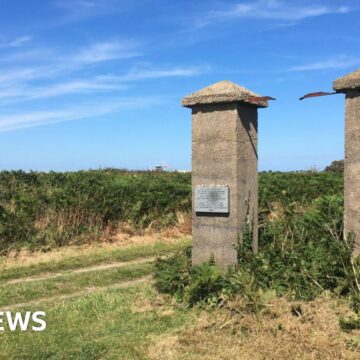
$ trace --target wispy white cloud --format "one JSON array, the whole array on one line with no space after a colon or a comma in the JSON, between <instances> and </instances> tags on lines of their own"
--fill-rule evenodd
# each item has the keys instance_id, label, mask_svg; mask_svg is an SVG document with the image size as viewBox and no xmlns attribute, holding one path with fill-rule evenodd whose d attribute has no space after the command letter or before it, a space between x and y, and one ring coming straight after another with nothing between
<instances>
[{"instance_id":1,"label":"wispy white cloud","mask_svg":"<svg viewBox=\"0 0 360 360\"><path fill-rule=\"evenodd\" d=\"M7 68L0 72L0 83L2 86L15 83L29 81L36 79L41 79L47 76L49 72L52 73L49 68L33 66L35 67L24 67L16 66L18 67Z\"/></svg>"},{"instance_id":2,"label":"wispy white cloud","mask_svg":"<svg viewBox=\"0 0 360 360\"><path fill-rule=\"evenodd\" d=\"M293 3L295 2L276 0L259 0L257 1L243 3L239 3L222 9L210 11L206 17L197 20L196 25L199 28L204 27L215 21L223 21L223 20L240 18L245 19L257 19L281 21L292 25L301 20L308 18L332 14L345 14L352 10L346 6L320 5L313 4L311 5L307 5L302 2Z\"/></svg>"},{"instance_id":3,"label":"wispy white cloud","mask_svg":"<svg viewBox=\"0 0 360 360\"><path fill-rule=\"evenodd\" d=\"M127 40L125 41L112 41L96 43L82 50L77 54L73 57L72 61L76 64L76 63L83 64L88 64L107 61L134 57L140 55L138 48L138 44L133 41Z\"/></svg>"},{"instance_id":4,"label":"wispy white cloud","mask_svg":"<svg viewBox=\"0 0 360 360\"><path fill-rule=\"evenodd\" d=\"M0 115L0 131L8 131L47 124L80 119L99 117L103 115L112 114L126 108L138 108L142 106L154 105L164 100L160 97L145 98L147 97L120 99L99 103L84 103L78 106L70 104L77 104L83 99L82 95L106 94L106 97L114 95L130 87L130 83L153 79L196 76L209 70L207 66L173 66L155 67L147 63L139 63L128 70L109 72L118 68L121 59L137 57L140 53L141 47L134 41L130 39L121 40L116 39L93 43L87 46L62 52L60 49L42 48L33 48L29 57L29 51L15 51L7 58L2 56L2 64L0 72L0 106L15 111L15 106L31 100L31 108L35 109L40 106L43 110ZM33 101L47 99L53 97L60 97L56 102L62 110L51 110L51 102Z\"/></svg>"},{"instance_id":5,"label":"wispy white cloud","mask_svg":"<svg viewBox=\"0 0 360 360\"><path fill-rule=\"evenodd\" d=\"M201 67L189 67L159 68L133 69L123 75L115 74L99 75L84 79L78 79L65 82L54 82L47 85L39 86L29 84L26 82L18 82L6 84L6 80L9 80L7 74L0 76L0 83L4 83L0 87L0 99L2 103L25 101L74 94L114 93L129 88L125 83L151 79L158 79L168 77L186 77L199 75L209 70L209 66ZM20 73L22 77L31 79L38 78L44 75L39 69L28 69L28 71L24 71Z\"/></svg>"},{"instance_id":6,"label":"wispy white cloud","mask_svg":"<svg viewBox=\"0 0 360 360\"><path fill-rule=\"evenodd\" d=\"M18 113L0 116L0 132L12 131L15 130L43 125L71 121L85 119L94 119L108 114L120 112L127 109L137 109L161 104L167 101L167 99L163 97L142 97L140 98L122 98L95 104L84 103L75 107L69 107L58 110L51 110L37 111L22 113Z\"/></svg>"},{"instance_id":7,"label":"wispy white cloud","mask_svg":"<svg viewBox=\"0 0 360 360\"><path fill-rule=\"evenodd\" d=\"M52 78L75 72L80 70L92 64L101 63L135 57L140 55L139 46L135 41L129 40L114 40L110 41L98 42L69 53L44 48L38 49L33 49L30 55L27 51L17 53L3 56L0 60L4 63L20 64L10 67L2 66L3 71L0 71L0 83L13 83ZM29 66L23 65L30 59L34 65ZM44 59L46 59L46 65L44 65Z\"/></svg>"},{"instance_id":8,"label":"wispy white cloud","mask_svg":"<svg viewBox=\"0 0 360 360\"><path fill-rule=\"evenodd\" d=\"M113 92L127 88L120 84L113 84L102 81L96 78L91 78L93 79L77 80L60 83L51 84L47 86L36 86L22 85L0 88L0 100L9 99L13 101L17 101L32 100L66 95L75 94L91 94L105 92Z\"/></svg>"},{"instance_id":9,"label":"wispy white cloud","mask_svg":"<svg viewBox=\"0 0 360 360\"><path fill-rule=\"evenodd\" d=\"M31 50L26 50L10 52L2 56L0 60L3 63L25 63L30 61L33 63L42 63L46 62L48 64L58 63L74 65L85 65L95 63L134 57L141 55L140 44L132 39L113 39L100 42L91 43L78 49L67 50L61 49L56 49L49 47L32 48Z\"/></svg>"},{"instance_id":10,"label":"wispy white cloud","mask_svg":"<svg viewBox=\"0 0 360 360\"><path fill-rule=\"evenodd\" d=\"M156 68L133 68L127 73L123 75L108 75L100 78L115 81L126 82L142 80L149 79L156 79L170 77L183 77L196 76L204 73L210 70L210 66L199 66L195 67L190 67Z\"/></svg>"},{"instance_id":11,"label":"wispy white cloud","mask_svg":"<svg viewBox=\"0 0 360 360\"><path fill-rule=\"evenodd\" d=\"M286 69L286 71L290 72L311 71L315 70L338 69L347 68L355 66L360 64L360 59L357 57L352 57L344 55L334 57L323 60L295 66Z\"/></svg>"},{"instance_id":12,"label":"wispy white cloud","mask_svg":"<svg viewBox=\"0 0 360 360\"><path fill-rule=\"evenodd\" d=\"M33 37L28 35L23 35L25 36L21 36L14 39L8 40L1 37L0 38L0 48L16 48L21 46L27 43L33 39Z\"/></svg>"}]
</instances>

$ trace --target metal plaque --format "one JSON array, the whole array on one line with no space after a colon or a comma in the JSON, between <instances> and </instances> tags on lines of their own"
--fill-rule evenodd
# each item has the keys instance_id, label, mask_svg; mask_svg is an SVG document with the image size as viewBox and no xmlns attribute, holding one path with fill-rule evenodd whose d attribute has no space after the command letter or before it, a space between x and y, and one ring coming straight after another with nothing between
<instances>
[{"instance_id":1,"label":"metal plaque","mask_svg":"<svg viewBox=\"0 0 360 360\"><path fill-rule=\"evenodd\" d=\"M229 213L229 190L228 186L197 186L195 190L195 212L221 213Z\"/></svg>"}]
</instances>

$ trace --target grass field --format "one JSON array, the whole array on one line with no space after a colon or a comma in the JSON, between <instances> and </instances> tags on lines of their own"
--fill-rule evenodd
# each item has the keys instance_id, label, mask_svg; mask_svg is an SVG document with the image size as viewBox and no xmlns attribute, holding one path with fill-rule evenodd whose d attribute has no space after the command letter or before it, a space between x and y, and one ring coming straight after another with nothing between
<instances>
[{"instance_id":1,"label":"grass field","mask_svg":"<svg viewBox=\"0 0 360 360\"><path fill-rule=\"evenodd\" d=\"M123 248L115 245L99 246L88 248L84 254L70 255L68 251L64 253L42 255L39 262L20 265L20 260L2 259L4 268L0 280L0 310L22 311L41 310L46 312L47 328L45 332L39 333L18 332L14 333L6 332L0 334L0 359L100 359L106 354L107 358L144 358L140 355L143 350L137 346L148 333L160 333L189 320L183 311L178 311L179 316L172 319L154 314L148 319L143 319L141 312L132 314L129 310L138 295L144 291L153 294L150 285L154 258L189 245L189 240L179 240L175 242L160 242Z\"/></svg>"},{"instance_id":2,"label":"grass field","mask_svg":"<svg viewBox=\"0 0 360 360\"><path fill-rule=\"evenodd\" d=\"M4 332L0 334L0 359L187 359L358 359L360 354L360 330L341 331L339 320L352 314L346 302L325 293L314 301L306 302L291 302L268 293L266 308L257 315L245 310L240 299L222 309L205 310L199 307L189 308L175 303L171 297L158 294L151 285L151 276L153 272L153 258L183 249L189 245L190 239L165 241L122 248L118 244L72 249L65 249L52 253L32 255L38 260L2 259L3 269L0 280L0 306L1 310L46 311L47 329L43 332Z\"/></svg>"}]
</instances>

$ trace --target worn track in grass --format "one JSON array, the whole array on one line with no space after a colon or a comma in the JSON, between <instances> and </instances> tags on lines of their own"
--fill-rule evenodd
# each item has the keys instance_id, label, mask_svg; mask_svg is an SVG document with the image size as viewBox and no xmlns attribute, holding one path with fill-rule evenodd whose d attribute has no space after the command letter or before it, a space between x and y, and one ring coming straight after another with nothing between
<instances>
[{"instance_id":1,"label":"worn track in grass","mask_svg":"<svg viewBox=\"0 0 360 360\"><path fill-rule=\"evenodd\" d=\"M23 308L46 303L57 302L85 295L90 294L96 293L108 290L120 289L141 284L145 282L152 282L152 275L147 275L149 276L145 276L131 280L126 281L111 285L99 287L87 287L77 292L56 296L40 298L38 299L23 303L13 304L6 307L2 308L2 312L3 311L11 310L15 308Z\"/></svg>"},{"instance_id":2,"label":"worn track in grass","mask_svg":"<svg viewBox=\"0 0 360 360\"><path fill-rule=\"evenodd\" d=\"M5 283L7 285L22 283L32 282L37 281L42 281L72 274L79 274L83 273L90 272L105 270L115 268L119 268L133 265L137 265L152 262L157 258L155 257L148 257L144 258L140 258L132 261L116 262L113 263L96 265L88 267L75 269L70 271L51 273L45 274L41 276L25 277L10 280Z\"/></svg>"}]
</instances>

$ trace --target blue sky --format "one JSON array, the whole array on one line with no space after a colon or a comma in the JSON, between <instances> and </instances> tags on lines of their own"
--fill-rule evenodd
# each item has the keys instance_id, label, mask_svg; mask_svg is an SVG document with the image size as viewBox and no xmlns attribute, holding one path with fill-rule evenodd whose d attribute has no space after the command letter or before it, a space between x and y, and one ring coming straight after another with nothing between
<instances>
[{"instance_id":1,"label":"blue sky","mask_svg":"<svg viewBox=\"0 0 360 360\"><path fill-rule=\"evenodd\" d=\"M267 0L244 1L136 0L1 0L0 9L0 169L71 170L106 167L146 169L157 164L167 164L170 168L191 169L191 113L179 104L183 96L220 80L228 79L262 95L269 95L277 98L268 108L259 110L259 170L285 170L308 169L313 166L322 168L333 160L343 158L344 134L344 95L297 101L300 96L310 91L330 90L334 79L360 67L360 3L355 0L333 1L309 0L293 1Z\"/></svg>"}]
</instances>

